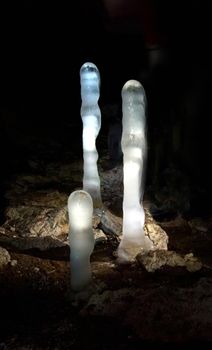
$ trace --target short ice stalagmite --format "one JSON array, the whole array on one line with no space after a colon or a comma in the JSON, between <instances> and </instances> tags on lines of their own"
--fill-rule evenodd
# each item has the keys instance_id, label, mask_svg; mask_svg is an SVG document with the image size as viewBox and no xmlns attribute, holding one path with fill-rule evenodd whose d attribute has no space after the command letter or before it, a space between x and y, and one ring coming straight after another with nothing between
<instances>
[{"instance_id":1,"label":"short ice stalagmite","mask_svg":"<svg viewBox=\"0 0 212 350\"><path fill-rule=\"evenodd\" d=\"M93 205L91 195L81 189L76 191L72 192L68 199L69 228L70 249L71 251L70 255L71 269L71 285L72 289L78 291L84 288L91 280L91 276L90 255L92 254L94 247L94 236L92 227Z\"/></svg>"}]
</instances>

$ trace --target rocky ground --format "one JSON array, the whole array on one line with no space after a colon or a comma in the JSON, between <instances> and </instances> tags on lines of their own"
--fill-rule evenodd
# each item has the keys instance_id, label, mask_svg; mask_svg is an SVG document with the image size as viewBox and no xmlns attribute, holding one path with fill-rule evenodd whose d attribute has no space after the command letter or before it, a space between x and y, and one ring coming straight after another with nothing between
<instances>
[{"instance_id":1,"label":"rocky ground","mask_svg":"<svg viewBox=\"0 0 212 350\"><path fill-rule=\"evenodd\" d=\"M86 347L90 349L127 349L158 344L180 346L198 343L209 344L212 340L212 217L185 217L177 210L171 215L155 205L146 190L145 203L146 217L145 232L154 242L155 250L147 255L139 254L134 261L126 265L118 265L115 252L120 240L122 224L122 165L106 170L105 164L107 160L106 153L102 152L99 163L102 189L102 194L105 210L101 216L94 217L93 224L96 242L94 251L91 258L92 284L80 293L72 292L70 286L71 269L69 260L68 221L66 204L68 196L73 190L81 188L82 180L82 155L74 150L64 153L57 143L52 144L54 156L47 154L45 143L50 141L46 139L39 155L28 157L26 167L8 179L5 196L7 201L4 220L0 228L0 349L44 350L79 349Z\"/></svg>"}]
</instances>

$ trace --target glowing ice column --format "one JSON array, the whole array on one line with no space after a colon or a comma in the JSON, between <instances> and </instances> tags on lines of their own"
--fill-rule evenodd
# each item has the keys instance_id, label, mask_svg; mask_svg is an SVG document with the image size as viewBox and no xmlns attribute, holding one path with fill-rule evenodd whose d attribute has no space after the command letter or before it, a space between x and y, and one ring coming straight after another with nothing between
<instances>
[{"instance_id":1,"label":"glowing ice column","mask_svg":"<svg viewBox=\"0 0 212 350\"><path fill-rule=\"evenodd\" d=\"M122 93L123 128L121 144L124 157L124 187L123 210L123 236L117 251L118 255L119 261L127 261L133 259L141 249L148 251L152 248L152 242L144 233L144 226L145 216L142 202L144 190L144 174L147 150L146 137L146 121L145 112L146 98L144 89L138 81L134 80L130 80L123 86Z\"/></svg>"},{"instance_id":2,"label":"glowing ice column","mask_svg":"<svg viewBox=\"0 0 212 350\"><path fill-rule=\"evenodd\" d=\"M100 189L100 180L97 166L98 154L96 148L96 139L98 135L101 125L101 114L100 109L98 103L100 92L100 77L98 69L93 63L86 63L82 65L80 70L81 90L81 97L82 101L81 110L81 115L83 123L83 151L84 165L83 188L86 191L90 194L93 200L94 208L99 208L102 204Z\"/></svg>"},{"instance_id":3,"label":"glowing ice column","mask_svg":"<svg viewBox=\"0 0 212 350\"><path fill-rule=\"evenodd\" d=\"M90 282L91 278L90 256L93 251L94 247L94 236L92 227L93 205L91 196L86 192L82 190L77 190L72 193L68 199L69 229L69 235L71 251L70 257L71 265L71 283L72 289L77 291L80 290Z\"/></svg>"}]
</instances>

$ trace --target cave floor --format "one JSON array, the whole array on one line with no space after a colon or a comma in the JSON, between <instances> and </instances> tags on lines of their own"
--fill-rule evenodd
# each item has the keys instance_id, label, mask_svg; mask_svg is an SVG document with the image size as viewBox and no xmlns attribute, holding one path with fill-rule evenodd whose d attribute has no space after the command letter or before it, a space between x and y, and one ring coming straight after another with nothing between
<instances>
[{"instance_id":1,"label":"cave floor","mask_svg":"<svg viewBox=\"0 0 212 350\"><path fill-rule=\"evenodd\" d=\"M164 264L153 272L148 272L138 259L127 265L119 265L114 254L120 238L113 231L111 235L96 225L96 245L91 258L92 282L90 286L80 293L71 292L70 277L69 248L67 240L67 217L64 213L68 195L75 189L81 188L82 168L81 154L74 151L65 154L59 144L53 143L51 149L55 150L54 157L46 152L45 143L38 156L31 156L24 170L15 174L8 180L6 191L7 206L5 212L5 218L0 228L0 246L6 257L0 264L0 317L1 321L0 334L0 349L46 350L67 349L80 349L84 347L91 349L125 349L146 347L158 344L165 344L174 346L194 344L209 344L212 340L212 264L211 243L212 217L202 218L197 216L184 218L179 214L172 217L164 215L157 223L168 235L168 250L184 255L191 254L201 261L201 267L191 272L183 266L169 266ZM122 188L122 169L121 165L109 170L104 170L105 153L103 151L100 158L100 173L102 184L102 194L104 205L110 210L120 223L121 218Z\"/></svg>"}]
</instances>

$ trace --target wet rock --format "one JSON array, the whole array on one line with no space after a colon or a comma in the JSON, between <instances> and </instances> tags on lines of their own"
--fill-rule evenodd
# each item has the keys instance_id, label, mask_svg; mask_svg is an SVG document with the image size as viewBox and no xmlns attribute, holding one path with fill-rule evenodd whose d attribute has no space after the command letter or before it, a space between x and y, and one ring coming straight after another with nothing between
<instances>
[{"instance_id":1,"label":"wet rock","mask_svg":"<svg viewBox=\"0 0 212 350\"><path fill-rule=\"evenodd\" d=\"M201 269L203 265L201 261L196 257L193 256L193 253L189 253L184 256L185 265L186 269L190 272L194 272L199 270Z\"/></svg>"},{"instance_id":2,"label":"wet rock","mask_svg":"<svg viewBox=\"0 0 212 350\"><path fill-rule=\"evenodd\" d=\"M194 257L192 253L184 255L177 254L177 253L173 251L159 250L155 250L157 251L152 251L145 254L139 254L137 257L137 261L142 264L148 272L153 272L159 269L163 266L178 267L176 266L184 267L190 272L194 272L200 270L202 267L202 263L197 259L199 258Z\"/></svg>"},{"instance_id":3,"label":"wet rock","mask_svg":"<svg viewBox=\"0 0 212 350\"><path fill-rule=\"evenodd\" d=\"M6 216L7 220L2 227L8 230L15 232L18 236L23 237L44 237L46 236L57 237L65 233L68 233L67 207L58 208L54 208L35 206L23 206L9 207L6 212Z\"/></svg>"},{"instance_id":4,"label":"wet rock","mask_svg":"<svg viewBox=\"0 0 212 350\"><path fill-rule=\"evenodd\" d=\"M17 260L12 260L10 264L12 267L15 267L17 264L18 263Z\"/></svg>"},{"instance_id":5,"label":"wet rock","mask_svg":"<svg viewBox=\"0 0 212 350\"><path fill-rule=\"evenodd\" d=\"M100 220L100 226L104 232L105 232L112 235L119 236L122 234L122 218L119 217L113 214L108 210L105 208L102 213Z\"/></svg>"},{"instance_id":6,"label":"wet rock","mask_svg":"<svg viewBox=\"0 0 212 350\"><path fill-rule=\"evenodd\" d=\"M153 243L154 247L154 250L167 250L168 244L168 237L166 233L159 224L157 224L155 220L153 218L148 208L143 207L145 208L145 224L144 231L146 235L150 238Z\"/></svg>"},{"instance_id":7,"label":"wet rock","mask_svg":"<svg viewBox=\"0 0 212 350\"><path fill-rule=\"evenodd\" d=\"M4 244L5 246L14 248L16 250L22 251L34 249L39 249L37 250L43 251L55 248L62 248L67 247L68 249L68 243L67 241L63 241L57 238L53 238L49 236L41 237L22 237L16 234L17 233L12 231L4 229L1 226L0 231L0 243Z\"/></svg>"},{"instance_id":8,"label":"wet rock","mask_svg":"<svg viewBox=\"0 0 212 350\"><path fill-rule=\"evenodd\" d=\"M212 336L211 332L212 326L212 314L211 310L212 300L212 279L201 278L193 287L179 287L171 288L165 285L160 286L156 285L149 288L123 288L116 290L106 290L101 293L93 294L81 310L80 314L85 317L96 316L101 316L111 317L122 325L127 327L142 340L161 341L169 341L173 342L182 341L196 340L212 341Z\"/></svg>"},{"instance_id":9,"label":"wet rock","mask_svg":"<svg viewBox=\"0 0 212 350\"><path fill-rule=\"evenodd\" d=\"M94 231L95 241L96 245L98 243L106 242L107 240L107 238L103 231L100 229L95 229Z\"/></svg>"},{"instance_id":10,"label":"wet rock","mask_svg":"<svg viewBox=\"0 0 212 350\"><path fill-rule=\"evenodd\" d=\"M9 252L4 248L0 247L0 269L5 266L9 263L10 263L11 259Z\"/></svg>"},{"instance_id":11,"label":"wet rock","mask_svg":"<svg viewBox=\"0 0 212 350\"><path fill-rule=\"evenodd\" d=\"M200 218L193 218L193 219L188 221L188 223L192 230L194 231L207 232L208 230L206 222Z\"/></svg>"}]
</instances>

